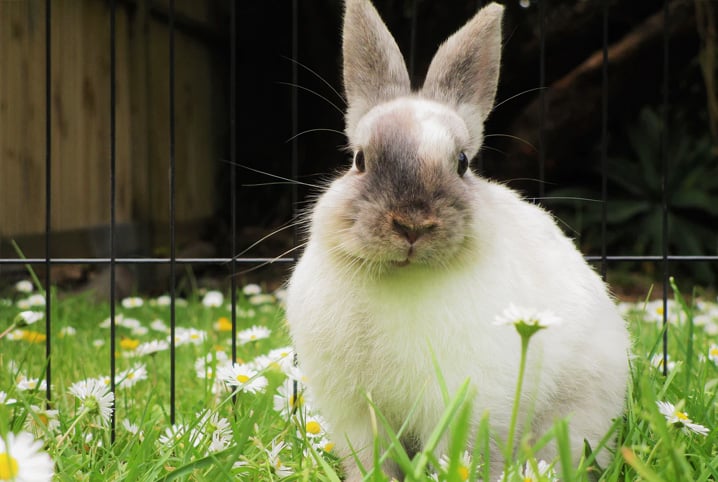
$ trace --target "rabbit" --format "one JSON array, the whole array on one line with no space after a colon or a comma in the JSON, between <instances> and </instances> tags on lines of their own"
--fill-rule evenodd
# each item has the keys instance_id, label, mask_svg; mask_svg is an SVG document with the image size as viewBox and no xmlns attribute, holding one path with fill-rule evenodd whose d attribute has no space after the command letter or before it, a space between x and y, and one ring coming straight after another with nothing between
<instances>
[{"instance_id":1,"label":"rabbit","mask_svg":"<svg viewBox=\"0 0 718 482\"><path fill-rule=\"evenodd\" d=\"M369 0L345 0L343 34L343 80L348 103L345 132L353 155L352 166L328 185L310 210L307 244L287 283L286 318L311 399L328 423L348 481L362 480L359 464L369 470L374 464L372 410L381 413L396 434L403 425L401 441L410 456L423 449L446 407L441 384L453 395L468 378L472 392L472 427L488 412L491 430L498 442L507 440L521 351L520 338L513 327L495 324L496 317L511 305L552 312L563 324L539 331L531 340L518 420L518 435L542 436L558 418L569 417L572 455L578 461L586 439L594 448L622 414L628 375L629 333L604 283L547 212L501 184L479 177L468 166L483 141L483 124L493 107L500 69L503 7L495 2L486 6L439 47L420 90L412 91L404 60L394 39ZM499 442L492 443L490 463L494 478L504 466ZM390 477L404 477L395 463L387 462L382 468ZM538 455L550 461L556 457L556 448L549 445ZM601 464L609 460L610 451L606 448L597 455ZM448 447L442 439L437 456ZM378 436L386 438L379 423Z\"/></svg>"}]
</instances>

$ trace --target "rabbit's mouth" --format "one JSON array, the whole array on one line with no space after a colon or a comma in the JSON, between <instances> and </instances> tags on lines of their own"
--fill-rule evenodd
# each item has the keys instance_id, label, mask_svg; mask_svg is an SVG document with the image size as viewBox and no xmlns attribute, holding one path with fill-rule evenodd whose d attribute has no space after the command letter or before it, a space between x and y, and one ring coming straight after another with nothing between
<instances>
[{"instance_id":1,"label":"rabbit's mouth","mask_svg":"<svg viewBox=\"0 0 718 482\"><path fill-rule=\"evenodd\" d=\"M396 267L403 267L408 266L411 262L409 258L408 257L405 260L401 261L393 261L392 264Z\"/></svg>"}]
</instances>

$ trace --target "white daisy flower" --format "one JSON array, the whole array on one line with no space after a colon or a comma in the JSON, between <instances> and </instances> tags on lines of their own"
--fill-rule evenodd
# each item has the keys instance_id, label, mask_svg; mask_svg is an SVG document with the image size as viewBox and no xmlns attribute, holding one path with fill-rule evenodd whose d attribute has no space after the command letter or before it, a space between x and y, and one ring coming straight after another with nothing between
<instances>
[{"instance_id":1,"label":"white daisy flower","mask_svg":"<svg viewBox=\"0 0 718 482\"><path fill-rule=\"evenodd\" d=\"M552 466L543 460L533 460L520 467L511 467L507 475L502 472L497 482L503 482L511 480L519 480L522 482L558 482L559 480Z\"/></svg>"},{"instance_id":2,"label":"white daisy flower","mask_svg":"<svg viewBox=\"0 0 718 482\"><path fill-rule=\"evenodd\" d=\"M336 445L326 437L320 437L318 438L313 438L311 441L312 444L317 451L322 451L327 453L331 453Z\"/></svg>"},{"instance_id":3,"label":"white daisy flower","mask_svg":"<svg viewBox=\"0 0 718 482\"><path fill-rule=\"evenodd\" d=\"M140 321L134 318L116 317L116 321L117 325L130 329L135 329L142 326Z\"/></svg>"},{"instance_id":4,"label":"white daisy flower","mask_svg":"<svg viewBox=\"0 0 718 482\"><path fill-rule=\"evenodd\" d=\"M683 433L696 433L705 436L707 436L710 430L704 426L692 422L687 413L679 410L672 404L668 402L656 401L659 411L666 419L668 423L682 429Z\"/></svg>"},{"instance_id":5,"label":"white daisy flower","mask_svg":"<svg viewBox=\"0 0 718 482\"><path fill-rule=\"evenodd\" d=\"M274 303L275 299L273 295L269 294L258 294L249 297L248 300L249 303L256 306L259 305Z\"/></svg>"},{"instance_id":6,"label":"white daisy flower","mask_svg":"<svg viewBox=\"0 0 718 482\"><path fill-rule=\"evenodd\" d=\"M44 313L35 311L25 310L27 311L21 311L18 315L19 320L22 322L18 326L30 325L35 323L40 320L44 319Z\"/></svg>"},{"instance_id":7,"label":"white daisy flower","mask_svg":"<svg viewBox=\"0 0 718 482\"><path fill-rule=\"evenodd\" d=\"M525 325L543 328L560 324L562 320L550 311L542 311L516 306L512 304L500 314L495 317L494 325L508 325L512 326Z\"/></svg>"},{"instance_id":8,"label":"white daisy flower","mask_svg":"<svg viewBox=\"0 0 718 482\"><path fill-rule=\"evenodd\" d=\"M203 434L195 428L190 428L185 424L176 424L166 428L163 434L157 439L157 443L162 450L171 450L178 445L183 448L185 442L189 442L193 447L197 447L203 442Z\"/></svg>"},{"instance_id":9,"label":"white daisy flower","mask_svg":"<svg viewBox=\"0 0 718 482\"><path fill-rule=\"evenodd\" d=\"M278 442L276 439L271 442L270 448L264 450L267 452L269 461L273 469L275 475L279 478L287 477L293 474L293 470L292 469L284 465L280 458L281 451L286 447L286 443L282 441Z\"/></svg>"},{"instance_id":10,"label":"white daisy flower","mask_svg":"<svg viewBox=\"0 0 718 482\"><path fill-rule=\"evenodd\" d=\"M140 441L144 440L144 432L140 430L138 425L132 423L127 419L123 419L121 423L124 429L133 435L137 436Z\"/></svg>"},{"instance_id":11,"label":"white daisy flower","mask_svg":"<svg viewBox=\"0 0 718 482\"><path fill-rule=\"evenodd\" d=\"M93 346L98 348L104 346L106 342L104 339L94 339L92 343Z\"/></svg>"},{"instance_id":12,"label":"white daisy flower","mask_svg":"<svg viewBox=\"0 0 718 482\"><path fill-rule=\"evenodd\" d=\"M44 379L40 380L39 378L26 378L25 376L21 376L16 385L17 389L21 391L36 390L46 390L47 385Z\"/></svg>"},{"instance_id":13,"label":"white daisy flower","mask_svg":"<svg viewBox=\"0 0 718 482\"><path fill-rule=\"evenodd\" d=\"M0 391L0 404L9 405L16 404L17 400L12 398L8 398L8 396L6 392L2 391Z\"/></svg>"},{"instance_id":14,"label":"white daisy flower","mask_svg":"<svg viewBox=\"0 0 718 482\"><path fill-rule=\"evenodd\" d=\"M17 305L20 309L25 310L32 309L30 308L45 306L45 296L41 294L34 294L25 299L17 301Z\"/></svg>"},{"instance_id":15,"label":"white daisy flower","mask_svg":"<svg viewBox=\"0 0 718 482\"><path fill-rule=\"evenodd\" d=\"M220 307L224 302L224 297L222 293L218 291L208 291L204 296L202 300L202 305L209 308L214 307Z\"/></svg>"},{"instance_id":16,"label":"white daisy flower","mask_svg":"<svg viewBox=\"0 0 718 482\"><path fill-rule=\"evenodd\" d=\"M22 280L15 283L14 288L17 292L23 293L27 294L33 292L34 288L34 287L31 281L27 280Z\"/></svg>"},{"instance_id":17,"label":"white daisy flower","mask_svg":"<svg viewBox=\"0 0 718 482\"><path fill-rule=\"evenodd\" d=\"M168 295L162 295L158 297L157 297L155 301L155 305L163 307L172 305L171 304L171 297Z\"/></svg>"},{"instance_id":18,"label":"white daisy flower","mask_svg":"<svg viewBox=\"0 0 718 482\"><path fill-rule=\"evenodd\" d=\"M222 351L208 352L207 355L197 359L194 366L198 378L214 378L215 369L228 366L231 364L226 353Z\"/></svg>"},{"instance_id":19,"label":"white daisy flower","mask_svg":"<svg viewBox=\"0 0 718 482\"><path fill-rule=\"evenodd\" d=\"M66 337L75 336L77 332L77 331L74 327L70 326L66 326L62 327L59 333L60 337Z\"/></svg>"},{"instance_id":20,"label":"white daisy flower","mask_svg":"<svg viewBox=\"0 0 718 482\"><path fill-rule=\"evenodd\" d=\"M151 340L151 341L142 343L135 349L134 354L138 356L142 356L149 355L162 351L169 350L169 343L164 340Z\"/></svg>"},{"instance_id":21,"label":"white daisy flower","mask_svg":"<svg viewBox=\"0 0 718 482\"><path fill-rule=\"evenodd\" d=\"M295 391L295 381L290 379L286 379L283 383L277 387L277 390L273 397L273 409L285 418L289 418L296 410L305 407L305 399L304 395L305 389L301 383L297 382Z\"/></svg>"},{"instance_id":22,"label":"white daisy flower","mask_svg":"<svg viewBox=\"0 0 718 482\"><path fill-rule=\"evenodd\" d=\"M716 344L711 344L708 351L708 359L714 363L718 364L718 345Z\"/></svg>"},{"instance_id":23,"label":"white daisy flower","mask_svg":"<svg viewBox=\"0 0 718 482\"><path fill-rule=\"evenodd\" d=\"M170 329L163 320L159 319L155 319L149 324L150 328L156 331L162 332L165 333L169 333Z\"/></svg>"},{"instance_id":24,"label":"white daisy flower","mask_svg":"<svg viewBox=\"0 0 718 482\"><path fill-rule=\"evenodd\" d=\"M116 375L116 379L115 380L118 388L127 388L131 387L140 381L147 379L148 376L145 364L139 363L127 370L123 371Z\"/></svg>"},{"instance_id":25,"label":"white daisy flower","mask_svg":"<svg viewBox=\"0 0 718 482\"><path fill-rule=\"evenodd\" d=\"M259 285L254 283L250 283L250 284L245 285L242 290L242 291L244 295L249 297L250 296L258 295L262 293L262 289Z\"/></svg>"},{"instance_id":26,"label":"white daisy flower","mask_svg":"<svg viewBox=\"0 0 718 482\"><path fill-rule=\"evenodd\" d=\"M664 358L662 354L656 354L651 357L650 364L659 370L663 371ZM667 372L671 372L675 369L676 363L670 359L670 355L666 357L667 364L666 366Z\"/></svg>"},{"instance_id":27,"label":"white daisy flower","mask_svg":"<svg viewBox=\"0 0 718 482\"><path fill-rule=\"evenodd\" d=\"M289 346L285 346L287 347L282 347L271 350L267 355L270 360L280 368L280 370L287 374L291 371L294 366L294 355L295 353L293 347Z\"/></svg>"},{"instance_id":28,"label":"white daisy flower","mask_svg":"<svg viewBox=\"0 0 718 482\"><path fill-rule=\"evenodd\" d=\"M179 346L187 344L191 344L198 345L204 342L207 337L207 332L193 328L189 328L177 327L175 331L175 345ZM168 342L170 339L168 336Z\"/></svg>"},{"instance_id":29,"label":"white daisy flower","mask_svg":"<svg viewBox=\"0 0 718 482\"><path fill-rule=\"evenodd\" d=\"M50 434L51 436L59 430L60 424L58 417L60 411L43 408L35 405L30 405L30 413L27 414L24 427L37 438Z\"/></svg>"},{"instance_id":30,"label":"white daisy flower","mask_svg":"<svg viewBox=\"0 0 718 482\"><path fill-rule=\"evenodd\" d=\"M113 318L109 317L105 319L98 325L102 328L110 328L112 320L112 319ZM117 314L114 318L116 327L117 326L123 326L123 324L124 316L121 314Z\"/></svg>"},{"instance_id":31,"label":"white daisy flower","mask_svg":"<svg viewBox=\"0 0 718 482\"><path fill-rule=\"evenodd\" d=\"M326 436L327 428L327 422L320 415L316 414L314 415L307 415L305 421L304 427L307 438L321 438Z\"/></svg>"},{"instance_id":32,"label":"white daisy flower","mask_svg":"<svg viewBox=\"0 0 718 482\"><path fill-rule=\"evenodd\" d=\"M256 326L256 325L247 329L237 332L237 339L240 345L268 338L271 336L271 331L269 328L262 326Z\"/></svg>"},{"instance_id":33,"label":"white daisy flower","mask_svg":"<svg viewBox=\"0 0 718 482\"><path fill-rule=\"evenodd\" d=\"M80 402L81 408L99 421L102 425L106 425L109 421L113 410L114 395L105 384L103 380L93 379L87 379L75 383L69 388L69 392L77 398Z\"/></svg>"},{"instance_id":34,"label":"white daisy flower","mask_svg":"<svg viewBox=\"0 0 718 482\"><path fill-rule=\"evenodd\" d=\"M0 480L24 482L51 482L54 474L54 464L49 455L42 450L43 442L35 439L32 435L26 432L22 432L18 434L10 433L0 439Z\"/></svg>"},{"instance_id":35,"label":"white daisy flower","mask_svg":"<svg viewBox=\"0 0 718 482\"><path fill-rule=\"evenodd\" d=\"M131 334L137 336L141 336L146 335L149 331L148 327L143 326L140 326L136 327L131 330Z\"/></svg>"},{"instance_id":36,"label":"white daisy flower","mask_svg":"<svg viewBox=\"0 0 718 482\"><path fill-rule=\"evenodd\" d=\"M144 304L144 300L140 297L128 297L123 299L122 298L121 304L123 307L128 309L142 307Z\"/></svg>"},{"instance_id":37,"label":"white daisy flower","mask_svg":"<svg viewBox=\"0 0 718 482\"><path fill-rule=\"evenodd\" d=\"M217 378L221 380L238 391L243 391L251 393L256 393L265 389L268 383L267 379L259 374L247 365L234 363L217 369Z\"/></svg>"},{"instance_id":38,"label":"white daisy flower","mask_svg":"<svg viewBox=\"0 0 718 482\"><path fill-rule=\"evenodd\" d=\"M456 473L451 475L459 476L458 477L459 480L464 481L469 480L471 473L472 459L471 454L467 451L465 451L461 454L458 466L456 468ZM450 460L448 456L442 455L440 458L439 463L444 472L448 471L450 467Z\"/></svg>"},{"instance_id":39,"label":"white daisy flower","mask_svg":"<svg viewBox=\"0 0 718 482\"><path fill-rule=\"evenodd\" d=\"M198 423L198 429L206 435L210 439L209 452L217 452L223 450L229 446L232 440L232 431L230 423L226 418L222 417L216 412L208 410L197 413Z\"/></svg>"}]
</instances>

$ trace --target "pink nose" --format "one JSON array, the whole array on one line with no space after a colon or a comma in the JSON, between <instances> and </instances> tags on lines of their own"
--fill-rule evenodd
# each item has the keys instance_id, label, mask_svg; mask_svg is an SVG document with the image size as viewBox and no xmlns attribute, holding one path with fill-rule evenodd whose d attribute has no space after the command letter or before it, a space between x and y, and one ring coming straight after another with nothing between
<instances>
[{"instance_id":1,"label":"pink nose","mask_svg":"<svg viewBox=\"0 0 718 482\"><path fill-rule=\"evenodd\" d=\"M406 239L412 245L422 236L435 228L436 224L433 222L426 222L419 224L412 223L401 220L393 219L393 230Z\"/></svg>"}]
</instances>

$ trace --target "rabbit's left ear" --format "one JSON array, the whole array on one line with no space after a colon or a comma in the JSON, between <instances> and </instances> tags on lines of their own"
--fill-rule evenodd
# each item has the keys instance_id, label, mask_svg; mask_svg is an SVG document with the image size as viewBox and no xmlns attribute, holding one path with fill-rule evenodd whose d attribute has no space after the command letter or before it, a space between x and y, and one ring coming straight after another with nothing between
<instances>
[{"instance_id":1,"label":"rabbit's left ear","mask_svg":"<svg viewBox=\"0 0 718 482\"><path fill-rule=\"evenodd\" d=\"M500 68L502 36L501 25L504 7L496 3L491 3L482 9L466 24L449 38L440 46L431 63L422 90L422 96L449 104L456 108L471 130L479 129L478 133L471 133L480 137L482 130L482 124L492 109L496 92Z\"/></svg>"}]
</instances>

